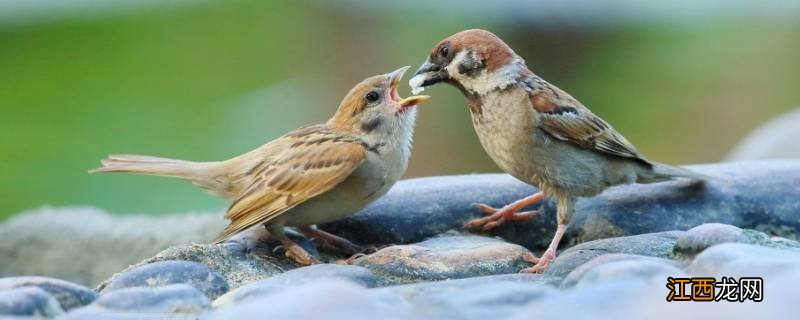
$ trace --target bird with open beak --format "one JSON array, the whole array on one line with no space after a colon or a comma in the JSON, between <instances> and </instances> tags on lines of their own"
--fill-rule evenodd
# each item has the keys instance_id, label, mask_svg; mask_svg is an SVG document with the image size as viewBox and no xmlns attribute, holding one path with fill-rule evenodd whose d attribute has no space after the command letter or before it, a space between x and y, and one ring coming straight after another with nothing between
<instances>
[{"instance_id":1,"label":"bird with open beak","mask_svg":"<svg viewBox=\"0 0 800 320\"><path fill-rule=\"evenodd\" d=\"M284 226L298 227L303 233L347 254L353 254L358 248L347 240L315 228L315 224L328 222L349 216L386 193L406 170L411 150L416 114L416 106L427 100L428 96L399 97L397 90L400 80L409 67L403 67L393 72L368 78L352 88L342 101L333 117L324 124L307 126L290 132L254 150L228 160L215 162L196 162L135 155L112 155L102 161L103 166L90 172L121 172L182 178L216 195L232 201L225 217L231 221L214 242L219 243L247 229L263 225L272 237L281 242L289 258L302 265L314 264L315 258L285 235Z\"/></svg>"},{"instance_id":2,"label":"bird with open beak","mask_svg":"<svg viewBox=\"0 0 800 320\"><path fill-rule=\"evenodd\" d=\"M557 229L549 246L539 259L529 254L524 257L534 265L521 271L541 273L555 258L557 248L570 220L576 199L597 194L610 186L633 183L652 183L680 177L702 180L700 175L684 169L650 161L608 123L593 113L572 96L534 74L527 67L524 60L499 38L488 31L474 29L460 32L448 37L437 44L409 83L415 95L425 87L440 83L448 83L459 89L466 97L474 128L484 149L499 167L519 180L538 187L539 192L497 209L481 204L476 206L488 216L467 222L466 227L487 231L510 221L526 220L538 215L538 211L519 212L524 208L539 202L547 195L555 199L557 210Z\"/></svg>"}]
</instances>

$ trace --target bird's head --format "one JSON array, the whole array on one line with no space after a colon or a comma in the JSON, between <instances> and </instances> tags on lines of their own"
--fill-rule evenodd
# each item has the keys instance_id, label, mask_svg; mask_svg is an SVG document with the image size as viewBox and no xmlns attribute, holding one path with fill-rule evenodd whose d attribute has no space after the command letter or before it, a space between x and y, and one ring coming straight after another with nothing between
<instances>
[{"instance_id":1,"label":"bird's head","mask_svg":"<svg viewBox=\"0 0 800 320\"><path fill-rule=\"evenodd\" d=\"M502 89L516 81L519 67L524 68L524 61L504 42L491 32L478 29L470 29L452 35L439 42L430 53L426 60L409 82L413 92L420 92L426 87L442 82L449 83L470 94L484 94L497 88Z\"/></svg>"},{"instance_id":2,"label":"bird's head","mask_svg":"<svg viewBox=\"0 0 800 320\"><path fill-rule=\"evenodd\" d=\"M416 113L416 106L427 100L430 96L417 95L404 98L400 97L397 90L402 76L411 67L405 66L392 72L367 78L351 89L342 101L335 115L327 123L330 127L365 136L369 140L384 142L388 137L408 135L412 134Z\"/></svg>"}]
</instances>

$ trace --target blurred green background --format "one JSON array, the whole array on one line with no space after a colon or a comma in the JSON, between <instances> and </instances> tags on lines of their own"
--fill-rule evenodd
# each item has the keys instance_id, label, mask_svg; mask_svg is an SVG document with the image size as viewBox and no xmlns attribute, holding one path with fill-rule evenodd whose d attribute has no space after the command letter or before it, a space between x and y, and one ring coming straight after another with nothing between
<instances>
[{"instance_id":1,"label":"blurred green background","mask_svg":"<svg viewBox=\"0 0 800 320\"><path fill-rule=\"evenodd\" d=\"M27 208L48 205L93 204L117 213L148 213L223 210L225 203L180 180L126 175L87 175L108 153L134 153L197 160L218 160L238 155L301 125L326 121L350 86L366 77L409 64L415 69L437 41L464 28L487 28L505 39L528 63L534 72L574 95L597 114L605 118L651 159L675 164L716 162L755 125L800 104L800 21L795 1L536 1L355 1L204 1L60 0L0 1L0 220ZM442 86L425 91L434 98L421 108L413 155L406 177L499 171L478 144L462 97L452 87Z\"/></svg>"}]
</instances>

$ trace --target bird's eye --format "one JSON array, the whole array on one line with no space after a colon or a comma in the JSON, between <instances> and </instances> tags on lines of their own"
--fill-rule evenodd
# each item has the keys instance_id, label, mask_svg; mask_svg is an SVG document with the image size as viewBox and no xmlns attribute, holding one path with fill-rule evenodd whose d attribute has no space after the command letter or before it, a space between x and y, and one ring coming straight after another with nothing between
<instances>
[{"instance_id":1,"label":"bird's eye","mask_svg":"<svg viewBox=\"0 0 800 320\"><path fill-rule=\"evenodd\" d=\"M440 50L440 52L441 56L446 57L448 56L449 52L449 47L447 46L443 46Z\"/></svg>"},{"instance_id":2,"label":"bird's eye","mask_svg":"<svg viewBox=\"0 0 800 320\"><path fill-rule=\"evenodd\" d=\"M373 103L379 100L380 96L381 95L377 92L375 91L371 91L367 93L365 97L368 103Z\"/></svg>"}]
</instances>

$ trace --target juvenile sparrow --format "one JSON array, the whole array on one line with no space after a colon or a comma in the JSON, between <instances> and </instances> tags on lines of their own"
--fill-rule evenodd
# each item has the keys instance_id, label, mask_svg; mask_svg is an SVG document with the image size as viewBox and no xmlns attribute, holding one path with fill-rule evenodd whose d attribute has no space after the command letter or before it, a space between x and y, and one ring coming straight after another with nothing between
<instances>
[{"instance_id":1,"label":"juvenile sparrow","mask_svg":"<svg viewBox=\"0 0 800 320\"><path fill-rule=\"evenodd\" d=\"M476 206L489 216L466 223L467 228L481 227L484 232L510 221L526 220L538 215L537 211L518 212L523 208L541 201L546 195L555 198L557 205L557 229L550 245L539 259L530 255L524 257L535 265L521 271L541 273L556 256L556 250L570 220L576 198L594 195L613 185L636 183L652 183L679 177L702 180L701 176L687 170L647 160L635 147L605 121L593 113L570 95L532 73L521 58L505 43L491 32L474 29L460 32L445 39L437 44L409 83L415 94L426 86L442 82L451 84L460 90L467 99L474 128L484 149L499 167L516 178L539 188L539 192L498 209L482 204Z\"/></svg>"},{"instance_id":2,"label":"juvenile sparrow","mask_svg":"<svg viewBox=\"0 0 800 320\"><path fill-rule=\"evenodd\" d=\"M242 231L258 225L264 225L271 236L281 242L289 258L304 266L316 262L312 256L284 234L284 226L299 227L306 235L316 238L326 244L343 248L355 248L347 240L317 229L313 225L347 217L386 193L406 170L411 148L416 115L415 106L427 100L429 96L413 96L403 99L396 92L400 80L408 66L387 74L370 77L353 87L342 101L333 117L324 124L307 126L290 132L252 151L225 161L213 162L194 162L136 155L112 155L102 161L103 166L89 172L122 172L183 178L215 195L233 201L225 216L231 222L213 242L219 243Z\"/></svg>"}]
</instances>

